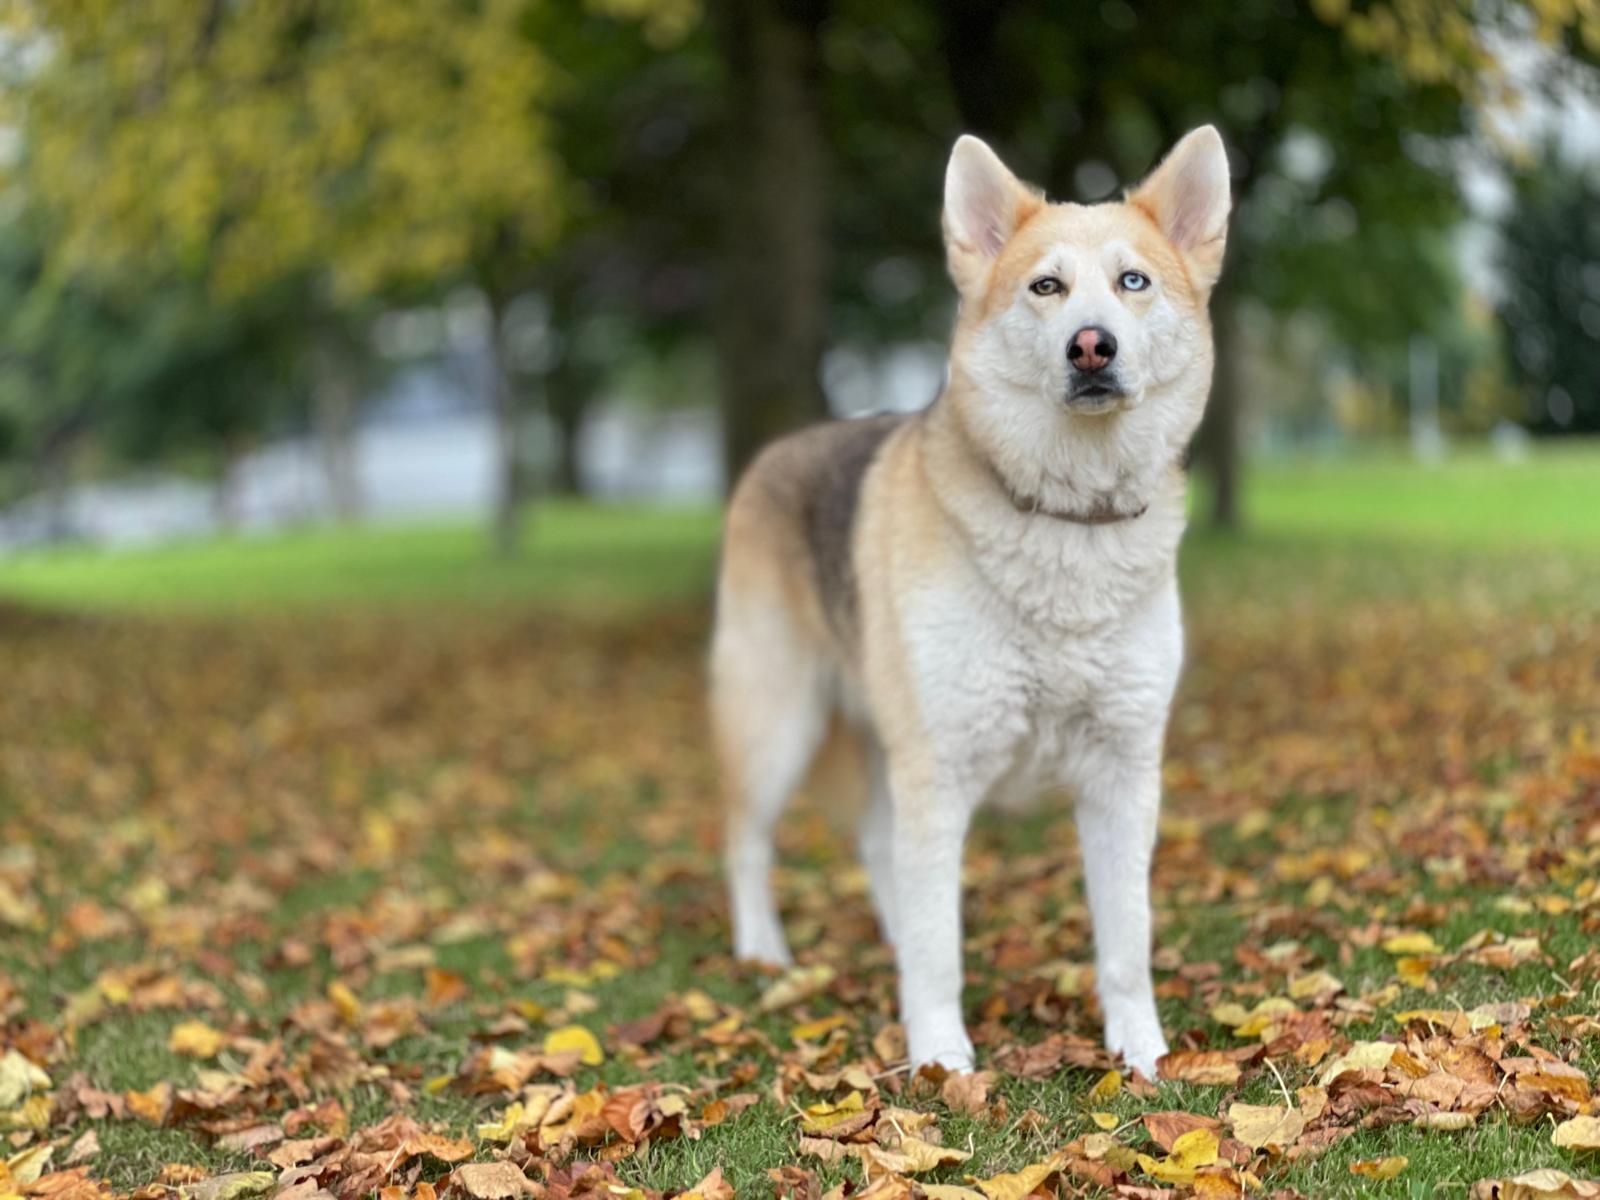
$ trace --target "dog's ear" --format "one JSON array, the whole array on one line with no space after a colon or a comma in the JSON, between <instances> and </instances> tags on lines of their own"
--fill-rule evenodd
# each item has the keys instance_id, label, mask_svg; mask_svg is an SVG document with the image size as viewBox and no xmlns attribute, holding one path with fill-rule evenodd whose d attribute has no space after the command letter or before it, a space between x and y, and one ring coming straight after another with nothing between
<instances>
[{"instance_id":1,"label":"dog's ear","mask_svg":"<svg viewBox=\"0 0 1600 1200\"><path fill-rule=\"evenodd\" d=\"M962 294L979 290L996 256L1022 222L1042 205L1043 199L1019 181L984 141L965 134L956 141L945 173L943 224L950 273Z\"/></svg>"},{"instance_id":2,"label":"dog's ear","mask_svg":"<svg viewBox=\"0 0 1600 1200\"><path fill-rule=\"evenodd\" d=\"M1147 178L1129 194L1129 202L1145 211L1185 256L1196 283L1207 290L1215 284L1221 269L1231 202L1227 154L1218 131L1209 124L1189 132Z\"/></svg>"}]
</instances>

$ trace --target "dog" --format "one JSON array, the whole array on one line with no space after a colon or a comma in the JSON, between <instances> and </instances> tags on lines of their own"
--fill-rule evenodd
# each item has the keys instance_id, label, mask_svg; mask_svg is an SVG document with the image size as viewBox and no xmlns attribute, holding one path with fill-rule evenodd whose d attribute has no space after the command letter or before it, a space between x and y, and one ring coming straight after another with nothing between
<instances>
[{"instance_id":1,"label":"dog","mask_svg":"<svg viewBox=\"0 0 1600 1200\"><path fill-rule=\"evenodd\" d=\"M945 386L931 406L916 414L830 422L777 440L761 452L736 487L727 509L710 660L712 722L726 795L725 860L737 957L780 965L791 961L771 889L776 819L836 720L862 740L867 784L858 840L880 929L896 953L900 1011L912 1064L971 1071L975 1053L963 1021L960 869L971 814L985 800L1063 789L1074 795L1107 1048L1152 1079L1167 1048L1153 997L1150 892L1165 725L1183 654L1175 558L1185 524L1186 482L1181 463L1208 399L1214 354L1207 302L1222 265L1231 200L1226 149L1208 125L1186 135L1148 177L1121 200L1088 206L1053 202L1019 181L981 139L961 136L947 161L942 220L948 267L960 298Z\"/></svg>"}]
</instances>

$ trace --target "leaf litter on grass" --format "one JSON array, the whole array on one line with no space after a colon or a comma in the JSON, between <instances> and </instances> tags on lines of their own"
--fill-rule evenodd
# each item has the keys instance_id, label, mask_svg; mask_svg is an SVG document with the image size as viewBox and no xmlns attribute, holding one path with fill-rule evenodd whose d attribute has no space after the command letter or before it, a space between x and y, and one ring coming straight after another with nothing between
<instances>
[{"instance_id":1,"label":"leaf litter on grass","mask_svg":"<svg viewBox=\"0 0 1600 1200\"><path fill-rule=\"evenodd\" d=\"M778 882L800 966L767 976L729 962L718 878L715 788L701 730L700 626L693 616L622 625L539 618L29 624L8 637L0 738L0 1197L343 1200L692 1195L775 1194L798 1197L1294 1196L1318 1161L1350 1144L1345 1189L1405 1184L1421 1167L1386 1149L1386 1130L1459 1140L1489 1122L1537 1132L1541 1169L1480 1180L1475 1196L1592 1196L1600 913L1600 638L1591 622L1479 606L1302 610L1245 600L1224 619L1200 615L1170 739L1166 814L1156 869L1159 991L1172 1047L1157 1082L1127 1071L1101 1048L1087 924L1066 812L980 825L969 857L967 1007L982 1074L906 1073L889 955L877 944L863 880L825 803L793 814ZM740 1129L777 1126L783 1152L755 1161L737 1146ZM119 1159L120 1129L166 1149Z\"/></svg>"}]
</instances>

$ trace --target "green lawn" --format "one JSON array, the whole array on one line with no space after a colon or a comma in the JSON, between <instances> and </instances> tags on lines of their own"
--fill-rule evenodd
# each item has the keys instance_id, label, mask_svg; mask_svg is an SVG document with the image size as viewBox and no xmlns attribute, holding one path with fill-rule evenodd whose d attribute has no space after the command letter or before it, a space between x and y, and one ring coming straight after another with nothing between
<instances>
[{"instance_id":1,"label":"green lawn","mask_svg":"<svg viewBox=\"0 0 1600 1200\"><path fill-rule=\"evenodd\" d=\"M550 605L576 610L627 609L704 597L715 560L718 518L714 510L595 506L556 501L531 510L522 556L508 563L490 557L484 530L461 524L319 530L261 537L221 539L136 551L51 550L0 561L0 595L49 606L95 609L250 611L283 606ZM1430 468L1396 456L1267 464L1250 472L1246 497L1249 537L1217 538L1197 527L1187 551L1187 568L1203 587L1216 570L1230 582L1239 570L1287 583L1283 561L1365 575L1374 562L1432 570L1447 562L1540 560L1539 572L1565 557L1584 559L1600 553L1600 443L1548 447L1519 463L1504 463L1476 451Z\"/></svg>"},{"instance_id":2,"label":"green lawn","mask_svg":"<svg viewBox=\"0 0 1600 1200\"><path fill-rule=\"evenodd\" d=\"M1091 960L1070 814L982 815L967 869L967 1011L994 1084L978 1115L910 1094L877 1045L894 1012L894 972L875 932L838 797L809 796L786 823L778 891L800 961L835 969L830 985L772 1013L758 1007L770 979L729 962L718 866L716 780L704 745L703 660L715 514L543 504L534 510L522 559L496 565L476 528L333 531L115 555L61 552L0 563L0 592L34 607L95 611L0 622L0 1040L49 1072L52 1102L44 1116L0 1103L0 1162L49 1140L58 1166L89 1131L100 1146L85 1162L119 1194L201 1172L261 1170L262 1159L227 1140L335 1098L352 1139L398 1113L438 1124L483 1160L502 1152L475 1130L498 1121L518 1094L473 1069L491 1051L538 1050L550 1029L577 1022L596 1034L606 1061L532 1078L593 1100L644 1084L683 1098L697 1121L719 1095L763 1097L731 1120L634 1150L607 1132L568 1148L576 1159L614 1158L621 1181L649 1192L687 1188L720 1164L742 1197L771 1195L770 1169L797 1163L829 1186L862 1177L857 1162L824 1164L801 1149L794 1109L847 1093L814 1080L851 1063L869 1063L885 1103L934 1113L944 1142L974 1156L922 1178L947 1186L1021 1169L1111 1123L1125 1182L1157 1186L1130 1152L1159 1155L1139 1118L1178 1110L1228 1122L1232 1104L1281 1104L1349 1043L1406 1036L1417 1054L1555 1055L1595 1083L1600 1067L1600 961L1586 960L1600 923L1600 620L1600 447L1571 447L1508 467L1477 456L1426 469L1395 460L1263 467L1252 475L1246 537L1195 533L1185 547L1189 659L1170 730L1166 803L1155 888L1162 1019L1175 1046L1239 1051L1259 1040L1216 1014L1293 994L1293 981L1326 971L1339 990L1302 996L1237 1084L1181 1082L1090 1098L1100 1068L1007 1071L1019 1048L1100 1034L1098 1013L1065 967ZM1575 1101L1503 1078L1499 1101L1461 1130L1417 1126L1400 1069L1342 1089L1303 1156L1246 1155L1263 1190L1310 1198L1464 1196L1473 1181L1547 1166L1593 1177L1600 1162L1550 1143ZM1483 1003L1526 1003L1499 1031L1438 1038L1431 1023ZM166 1084L180 1090L163 1118L92 1109ZM666 1011L678 1024L634 1049L618 1026ZM198 1019L220 1039L209 1055L170 1042L174 1029ZM336 1193L356 1175L340 1144L320 1168ZM1398 1155L1408 1163L1381 1182L1350 1167ZM1437 950L1397 952L1386 941L1425 934ZM442 1180L449 1166L421 1156L423 1179Z\"/></svg>"}]
</instances>

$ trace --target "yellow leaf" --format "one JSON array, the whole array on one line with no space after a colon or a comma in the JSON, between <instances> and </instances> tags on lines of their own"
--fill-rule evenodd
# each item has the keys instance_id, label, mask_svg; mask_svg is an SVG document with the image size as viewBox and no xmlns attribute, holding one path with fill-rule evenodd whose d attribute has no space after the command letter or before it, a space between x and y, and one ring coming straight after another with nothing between
<instances>
[{"instance_id":1,"label":"yellow leaf","mask_svg":"<svg viewBox=\"0 0 1600 1200\"><path fill-rule=\"evenodd\" d=\"M843 1014L834 1015L795 1025L791 1031L791 1038L795 1041L803 1041L815 1039L824 1036L834 1030L849 1024L849 1018Z\"/></svg>"},{"instance_id":2,"label":"yellow leaf","mask_svg":"<svg viewBox=\"0 0 1600 1200\"><path fill-rule=\"evenodd\" d=\"M803 1129L814 1134L852 1118L865 1111L865 1103L861 1092L853 1090L836 1103L820 1102L804 1109Z\"/></svg>"},{"instance_id":3,"label":"yellow leaf","mask_svg":"<svg viewBox=\"0 0 1600 1200\"><path fill-rule=\"evenodd\" d=\"M504 1144L511 1140L523 1122L525 1111L524 1105L520 1101L510 1104L498 1122L480 1123L477 1127L477 1135L480 1140Z\"/></svg>"},{"instance_id":4,"label":"yellow leaf","mask_svg":"<svg viewBox=\"0 0 1600 1200\"><path fill-rule=\"evenodd\" d=\"M180 1194L190 1200L241 1200L245 1197L260 1195L271 1190L277 1182L277 1173L272 1171L253 1171L228 1173L201 1180L180 1189Z\"/></svg>"},{"instance_id":5,"label":"yellow leaf","mask_svg":"<svg viewBox=\"0 0 1600 1200\"><path fill-rule=\"evenodd\" d=\"M26 1186L37 1181L51 1157L54 1149L52 1144L45 1142L20 1152L3 1161L10 1182Z\"/></svg>"},{"instance_id":6,"label":"yellow leaf","mask_svg":"<svg viewBox=\"0 0 1600 1200\"><path fill-rule=\"evenodd\" d=\"M1049 1159L1024 1167L1018 1172L1002 1174L986 1179L968 1179L990 1200L1020 1200L1030 1194L1051 1175L1060 1169L1063 1159L1058 1155L1053 1155Z\"/></svg>"},{"instance_id":7,"label":"yellow leaf","mask_svg":"<svg viewBox=\"0 0 1600 1200\"><path fill-rule=\"evenodd\" d=\"M912 1175L922 1173L944 1165L962 1162L972 1157L970 1152L934 1144L914 1136L905 1136L894 1149L885 1149L871 1144L862 1147L862 1156L870 1177L880 1174Z\"/></svg>"},{"instance_id":8,"label":"yellow leaf","mask_svg":"<svg viewBox=\"0 0 1600 1200\"><path fill-rule=\"evenodd\" d=\"M836 975L834 968L826 964L793 967L771 985L760 998L759 1007L763 1012L773 1012L792 1005L826 988L834 979Z\"/></svg>"},{"instance_id":9,"label":"yellow leaf","mask_svg":"<svg viewBox=\"0 0 1600 1200\"><path fill-rule=\"evenodd\" d=\"M1122 1075L1117 1070L1108 1070L1086 1094L1086 1102L1092 1104L1104 1104L1114 1099L1121 1092L1123 1081Z\"/></svg>"},{"instance_id":10,"label":"yellow leaf","mask_svg":"<svg viewBox=\"0 0 1600 1200\"><path fill-rule=\"evenodd\" d=\"M584 1065L597 1066L604 1062L604 1052L594 1034L583 1025L571 1024L550 1031L544 1039L543 1049L546 1054L555 1054L574 1051L580 1052L580 1060Z\"/></svg>"},{"instance_id":11,"label":"yellow leaf","mask_svg":"<svg viewBox=\"0 0 1600 1200\"><path fill-rule=\"evenodd\" d=\"M1417 1127L1433 1130L1455 1132L1470 1128L1475 1124L1474 1114L1463 1112L1431 1112L1419 1115L1413 1123Z\"/></svg>"},{"instance_id":12,"label":"yellow leaf","mask_svg":"<svg viewBox=\"0 0 1600 1200\"><path fill-rule=\"evenodd\" d=\"M1294 1144L1304 1130L1305 1118L1299 1110L1277 1105L1260 1106L1235 1103L1229 1107L1228 1116L1235 1137L1251 1149L1285 1149Z\"/></svg>"},{"instance_id":13,"label":"yellow leaf","mask_svg":"<svg viewBox=\"0 0 1600 1200\"><path fill-rule=\"evenodd\" d=\"M1559 1124L1552 1133L1551 1141L1557 1148L1584 1151L1600 1150L1600 1118L1581 1114Z\"/></svg>"},{"instance_id":14,"label":"yellow leaf","mask_svg":"<svg viewBox=\"0 0 1600 1200\"><path fill-rule=\"evenodd\" d=\"M1356 1042L1346 1052L1325 1064L1317 1079L1318 1085L1325 1085L1344 1071L1386 1067L1392 1059L1397 1048L1393 1043L1375 1042Z\"/></svg>"},{"instance_id":15,"label":"yellow leaf","mask_svg":"<svg viewBox=\"0 0 1600 1200\"><path fill-rule=\"evenodd\" d=\"M49 1127L51 1114L51 1100L47 1094L36 1094L31 1096L21 1105L8 1111L0 1111L0 1130L27 1129L42 1132Z\"/></svg>"},{"instance_id":16,"label":"yellow leaf","mask_svg":"<svg viewBox=\"0 0 1600 1200\"><path fill-rule=\"evenodd\" d=\"M1429 970L1432 964L1429 959L1407 956L1402 956L1396 960L1396 973L1407 986L1419 989L1426 988L1429 982Z\"/></svg>"},{"instance_id":17,"label":"yellow leaf","mask_svg":"<svg viewBox=\"0 0 1600 1200\"><path fill-rule=\"evenodd\" d=\"M1220 1146L1218 1139L1209 1129L1200 1128L1189 1131L1173 1141L1170 1154L1159 1160L1145 1154L1138 1155L1137 1162L1146 1173L1163 1182L1182 1184L1193 1183L1198 1168L1212 1165L1218 1161Z\"/></svg>"},{"instance_id":18,"label":"yellow leaf","mask_svg":"<svg viewBox=\"0 0 1600 1200\"><path fill-rule=\"evenodd\" d=\"M168 1049L173 1053L203 1059L215 1057L227 1043L227 1036L202 1021L192 1020L180 1023L173 1029L169 1038Z\"/></svg>"},{"instance_id":19,"label":"yellow leaf","mask_svg":"<svg viewBox=\"0 0 1600 1200\"><path fill-rule=\"evenodd\" d=\"M1399 1175L1408 1164L1408 1158L1396 1155L1374 1160L1363 1160L1350 1163L1349 1169L1352 1174L1383 1180L1392 1179Z\"/></svg>"},{"instance_id":20,"label":"yellow leaf","mask_svg":"<svg viewBox=\"0 0 1600 1200\"><path fill-rule=\"evenodd\" d=\"M1382 949L1393 955L1435 955L1443 952L1443 948L1429 934L1421 932L1409 932L1391 937L1382 943Z\"/></svg>"},{"instance_id":21,"label":"yellow leaf","mask_svg":"<svg viewBox=\"0 0 1600 1200\"><path fill-rule=\"evenodd\" d=\"M1287 990L1290 999L1303 1000L1328 993L1342 992L1344 988L1343 982L1323 969L1297 978L1290 981Z\"/></svg>"},{"instance_id":22,"label":"yellow leaf","mask_svg":"<svg viewBox=\"0 0 1600 1200\"><path fill-rule=\"evenodd\" d=\"M20 1103L32 1092L51 1088L51 1079L44 1071L15 1049L8 1049L0 1059L0 1109L7 1109Z\"/></svg>"},{"instance_id":23,"label":"yellow leaf","mask_svg":"<svg viewBox=\"0 0 1600 1200\"><path fill-rule=\"evenodd\" d=\"M354 1025L358 1023L361 1011L361 1002L351 988L341 981L335 980L329 984L326 993L328 998L333 1004L343 1022L348 1025Z\"/></svg>"},{"instance_id":24,"label":"yellow leaf","mask_svg":"<svg viewBox=\"0 0 1600 1200\"><path fill-rule=\"evenodd\" d=\"M1096 1111L1089 1114L1091 1119L1099 1129L1107 1131L1115 1129L1120 1123L1118 1116L1112 1112Z\"/></svg>"}]
</instances>

